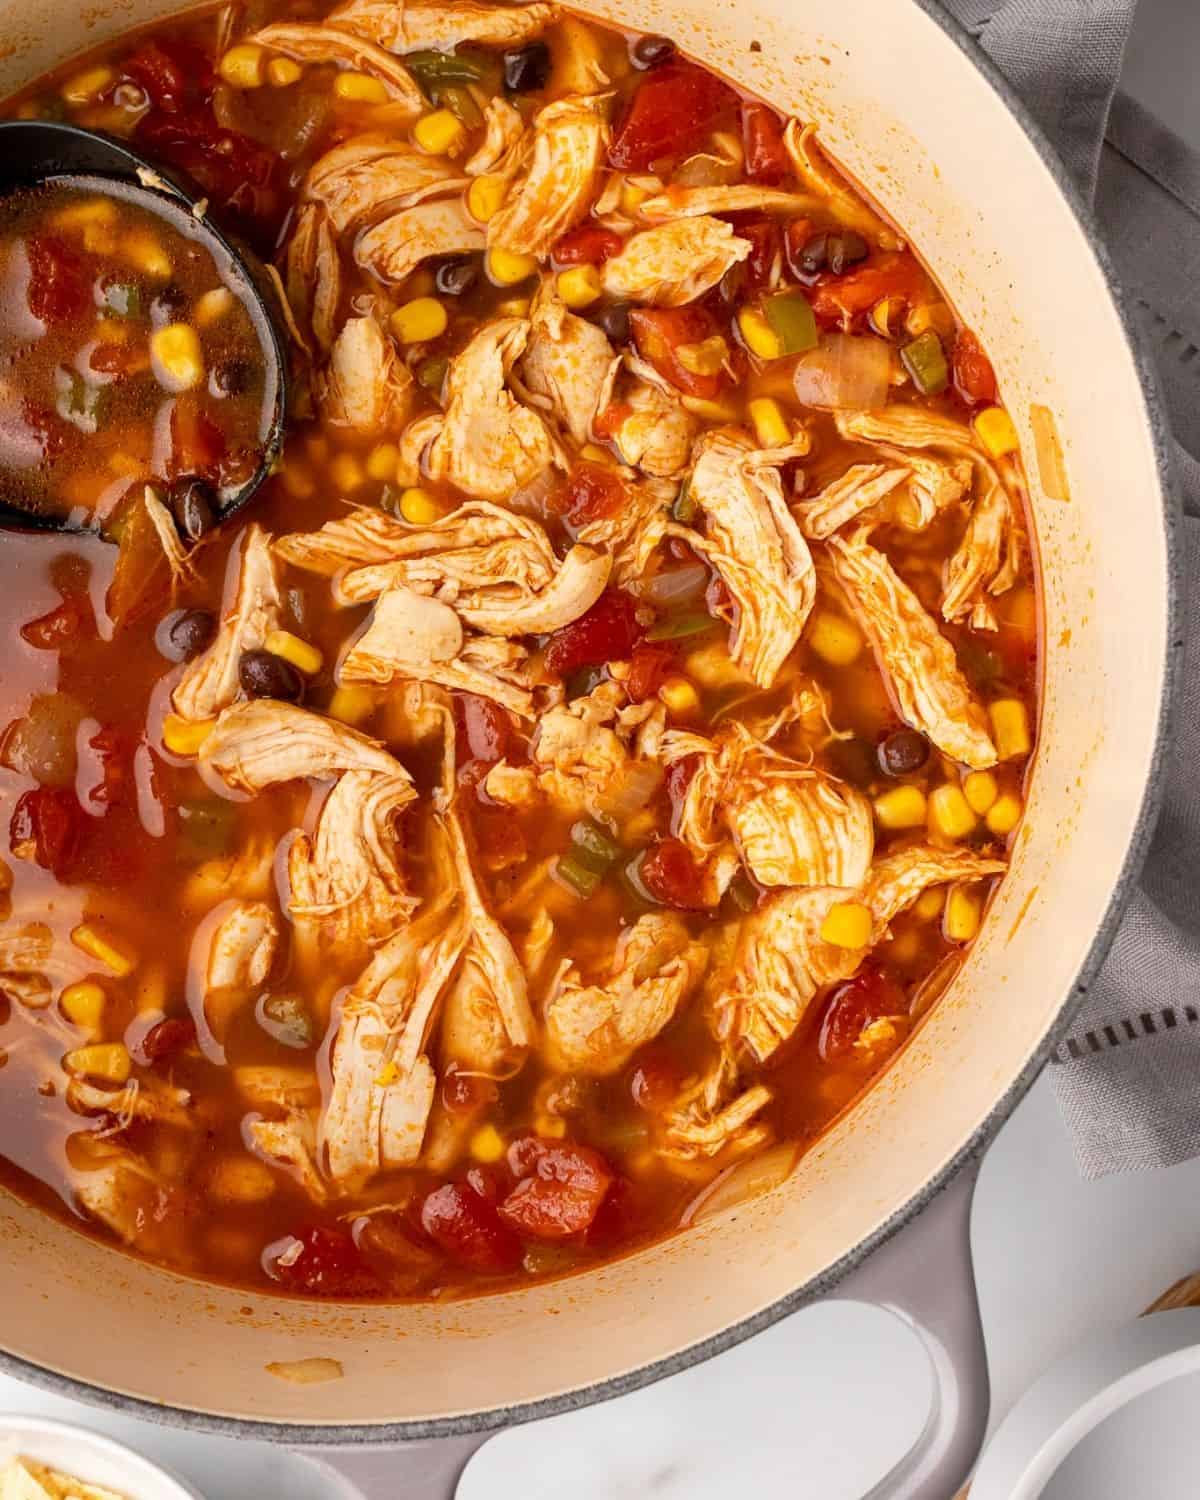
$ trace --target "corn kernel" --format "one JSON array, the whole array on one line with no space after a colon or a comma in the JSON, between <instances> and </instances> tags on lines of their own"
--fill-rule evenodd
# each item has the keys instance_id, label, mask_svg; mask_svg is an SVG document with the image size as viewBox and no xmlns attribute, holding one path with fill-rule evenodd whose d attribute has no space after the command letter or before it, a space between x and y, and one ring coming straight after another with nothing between
<instances>
[{"instance_id":1,"label":"corn kernel","mask_svg":"<svg viewBox=\"0 0 1200 1500\"><path fill-rule=\"evenodd\" d=\"M331 460L329 467L330 477L335 488L342 495L351 493L365 483L367 477L362 465L354 454L347 452L340 452Z\"/></svg>"},{"instance_id":2,"label":"corn kernel","mask_svg":"<svg viewBox=\"0 0 1200 1500\"><path fill-rule=\"evenodd\" d=\"M228 287L220 286L203 293L197 300L193 310L193 321L198 327L205 328L210 327L224 317L233 309L235 301L234 295Z\"/></svg>"},{"instance_id":3,"label":"corn kernel","mask_svg":"<svg viewBox=\"0 0 1200 1500\"><path fill-rule=\"evenodd\" d=\"M680 717L697 714L700 709L700 699L695 687L685 676L671 673L663 682L658 691L658 696L672 714Z\"/></svg>"},{"instance_id":4,"label":"corn kernel","mask_svg":"<svg viewBox=\"0 0 1200 1500\"><path fill-rule=\"evenodd\" d=\"M954 783L944 783L936 788L928 797L928 821L931 832L937 833L950 840L958 840L966 837L974 831L977 820L961 788Z\"/></svg>"},{"instance_id":5,"label":"corn kernel","mask_svg":"<svg viewBox=\"0 0 1200 1500\"><path fill-rule=\"evenodd\" d=\"M75 1075L85 1075L102 1079L118 1084L123 1084L129 1079L131 1071L131 1060L127 1048L121 1043L99 1043L68 1051L63 1058L63 1065L67 1071Z\"/></svg>"},{"instance_id":6,"label":"corn kernel","mask_svg":"<svg viewBox=\"0 0 1200 1500\"><path fill-rule=\"evenodd\" d=\"M1024 704L1019 699L999 699L991 703L988 708L995 743L1001 761L1028 755L1032 745L1027 711Z\"/></svg>"},{"instance_id":7,"label":"corn kernel","mask_svg":"<svg viewBox=\"0 0 1200 1500\"><path fill-rule=\"evenodd\" d=\"M303 68L295 60L285 57L274 57L267 63L266 72L268 82L275 87L287 87L299 81L303 74Z\"/></svg>"},{"instance_id":8,"label":"corn kernel","mask_svg":"<svg viewBox=\"0 0 1200 1500\"><path fill-rule=\"evenodd\" d=\"M320 671L324 660L322 652L315 646L290 632L282 629L275 629L268 633L264 641L264 650L288 661L305 675L314 675Z\"/></svg>"},{"instance_id":9,"label":"corn kernel","mask_svg":"<svg viewBox=\"0 0 1200 1500\"><path fill-rule=\"evenodd\" d=\"M412 135L414 143L422 150L431 155L455 155L462 149L466 140L466 133L462 124L449 109L439 109L420 118L413 127Z\"/></svg>"},{"instance_id":10,"label":"corn kernel","mask_svg":"<svg viewBox=\"0 0 1200 1500\"><path fill-rule=\"evenodd\" d=\"M327 715L351 726L356 726L366 721L372 714L376 706L376 697L371 689L351 684L347 684L337 687L326 710Z\"/></svg>"},{"instance_id":11,"label":"corn kernel","mask_svg":"<svg viewBox=\"0 0 1200 1500\"><path fill-rule=\"evenodd\" d=\"M498 212L504 201L506 194L506 181L500 174L486 173L475 178L468 189L466 201L468 211L474 219L481 223L486 223Z\"/></svg>"},{"instance_id":12,"label":"corn kernel","mask_svg":"<svg viewBox=\"0 0 1200 1500\"><path fill-rule=\"evenodd\" d=\"M486 265L489 278L496 284L502 286L516 285L526 280L537 271L538 264L536 258L530 255L511 252L497 245L487 250Z\"/></svg>"},{"instance_id":13,"label":"corn kernel","mask_svg":"<svg viewBox=\"0 0 1200 1500\"><path fill-rule=\"evenodd\" d=\"M748 402L747 411L759 446L763 448L783 447L790 441L791 433L779 403L772 398L761 397Z\"/></svg>"},{"instance_id":14,"label":"corn kernel","mask_svg":"<svg viewBox=\"0 0 1200 1500\"><path fill-rule=\"evenodd\" d=\"M620 209L627 217L635 217L639 215L642 203L651 195L652 189L627 177L622 180L619 196Z\"/></svg>"},{"instance_id":15,"label":"corn kernel","mask_svg":"<svg viewBox=\"0 0 1200 1500\"><path fill-rule=\"evenodd\" d=\"M178 756L194 756L215 727L216 719L190 720L169 713L163 720L162 739L164 747L170 752Z\"/></svg>"},{"instance_id":16,"label":"corn kernel","mask_svg":"<svg viewBox=\"0 0 1200 1500\"><path fill-rule=\"evenodd\" d=\"M875 816L881 827L888 830L896 830L924 826L927 815L927 805L925 796L921 789L912 785L903 785L889 790L876 798L874 804Z\"/></svg>"},{"instance_id":17,"label":"corn kernel","mask_svg":"<svg viewBox=\"0 0 1200 1500\"><path fill-rule=\"evenodd\" d=\"M217 1201L228 1204L245 1204L260 1203L271 1197L276 1189L276 1180L270 1169L256 1157L248 1156L228 1156L218 1161L211 1170L208 1182L208 1195Z\"/></svg>"},{"instance_id":18,"label":"corn kernel","mask_svg":"<svg viewBox=\"0 0 1200 1500\"><path fill-rule=\"evenodd\" d=\"M488 1124L473 1132L469 1142L470 1154L478 1161L489 1164L497 1162L504 1156L506 1148L504 1141L494 1125Z\"/></svg>"},{"instance_id":19,"label":"corn kernel","mask_svg":"<svg viewBox=\"0 0 1200 1500\"><path fill-rule=\"evenodd\" d=\"M607 464L612 465L613 461L611 453L594 443L587 443L580 450L580 457L594 463Z\"/></svg>"},{"instance_id":20,"label":"corn kernel","mask_svg":"<svg viewBox=\"0 0 1200 1500\"><path fill-rule=\"evenodd\" d=\"M77 105L86 104L100 97L116 79L115 69L106 65L99 65L84 70L70 78L61 88L61 96L66 102Z\"/></svg>"},{"instance_id":21,"label":"corn kernel","mask_svg":"<svg viewBox=\"0 0 1200 1500\"><path fill-rule=\"evenodd\" d=\"M382 443L372 448L366 457L365 466L368 477L376 482L387 482L395 479L400 458L399 448L394 444Z\"/></svg>"},{"instance_id":22,"label":"corn kernel","mask_svg":"<svg viewBox=\"0 0 1200 1500\"><path fill-rule=\"evenodd\" d=\"M234 88L249 89L260 87L264 81L264 68L265 54L263 48L253 43L242 43L229 48L222 57L218 66L218 71L223 80Z\"/></svg>"},{"instance_id":23,"label":"corn kernel","mask_svg":"<svg viewBox=\"0 0 1200 1500\"><path fill-rule=\"evenodd\" d=\"M730 403L689 395L682 395L679 400L685 409L706 421L725 423L737 423L740 419L740 413L737 407Z\"/></svg>"},{"instance_id":24,"label":"corn kernel","mask_svg":"<svg viewBox=\"0 0 1200 1500\"><path fill-rule=\"evenodd\" d=\"M447 311L441 302L432 297L418 297L402 305L391 315L390 326L393 333L401 343L410 344L436 339L446 330L448 323Z\"/></svg>"},{"instance_id":25,"label":"corn kernel","mask_svg":"<svg viewBox=\"0 0 1200 1500\"><path fill-rule=\"evenodd\" d=\"M844 616L828 610L821 609L814 612L807 636L808 643L816 654L831 665L844 666L853 663L861 653L864 639L855 624Z\"/></svg>"},{"instance_id":26,"label":"corn kernel","mask_svg":"<svg viewBox=\"0 0 1200 1500\"><path fill-rule=\"evenodd\" d=\"M729 357L729 346L721 335L713 335L697 342L677 344L673 351L674 357L681 367L690 374L709 377L720 373Z\"/></svg>"},{"instance_id":27,"label":"corn kernel","mask_svg":"<svg viewBox=\"0 0 1200 1500\"><path fill-rule=\"evenodd\" d=\"M984 815L995 802L999 794L999 787L995 777L989 770L971 772L963 780L963 793L972 811L979 815Z\"/></svg>"},{"instance_id":28,"label":"corn kernel","mask_svg":"<svg viewBox=\"0 0 1200 1500\"><path fill-rule=\"evenodd\" d=\"M951 338L955 332L955 323L953 313L947 304L941 300L917 304L911 308L905 321L906 332L914 339L931 329L942 338Z\"/></svg>"},{"instance_id":29,"label":"corn kernel","mask_svg":"<svg viewBox=\"0 0 1200 1500\"><path fill-rule=\"evenodd\" d=\"M884 297L873 307L868 315L868 321L872 330L884 338L890 339L898 335L906 304L901 296Z\"/></svg>"},{"instance_id":30,"label":"corn kernel","mask_svg":"<svg viewBox=\"0 0 1200 1500\"><path fill-rule=\"evenodd\" d=\"M840 948L855 949L866 947L870 943L874 925L874 919L870 908L857 901L835 902L830 908L821 926L820 935L822 940Z\"/></svg>"},{"instance_id":31,"label":"corn kernel","mask_svg":"<svg viewBox=\"0 0 1200 1500\"><path fill-rule=\"evenodd\" d=\"M976 935L980 925L982 909L981 899L977 893L961 885L954 885L947 896L942 928L944 937L951 942L963 943L971 941Z\"/></svg>"},{"instance_id":32,"label":"corn kernel","mask_svg":"<svg viewBox=\"0 0 1200 1500\"><path fill-rule=\"evenodd\" d=\"M761 359L772 360L780 357L783 351L782 342L762 313L756 308L744 307L737 313L737 323L742 339L750 353Z\"/></svg>"},{"instance_id":33,"label":"corn kernel","mask_svg":"<svg viewBox=\"0 0 1200 1500\"><path fill-rule=\"evenodd\" d=\"M280 478L287 493L294 498L303 500L311 497L315 492L315 481L310 471L303 465L286 459L280 471Z\"/></svg>"},{"instance_id":34,"label":"corn kernel","mask_svg":"<svg viewBox=\"0 0 1200 1500\"><path fill-rule=\"evenodd\" d=\"M999 458L1016 451L1020 445L1015 426L1008 412L994 405L979 412L974 419L973 426L980 441L992 457Z\"/></svg>"},{"instance_id":35,"label":"corn kernel","mask_svg":"<svg viewBox=\"0 0 1200 1500\"><path fill-rule=\"evenodd\" d=\"M577 265L559 273L556 284L558 295L568 308L581 309L590 306L601 297L603 288L600 274L594 265Z\"/></svg>"},{"instance_id":36,"label":"corn kernel","mask_svg":"<svg viewBox=\"0 0 1200 1500\"><path fill-rule=\"evenodd\" d=\"M1003 793L988 810L985 819L986 825L991 833L998 837L1005 837L1014 831L1020 820L1023 810L1021 799L1012 793Z\"/></svg>"},{"instance_id":37,"label":"corn kernel","mask_svg":"<svg viewBox=\"0 0 1200 1500\"><path fill-rule=\"evenodd\" d=\"M943 887L933 886L922 892L912 907L913 911L920 920L927 921L933 921L940 916L945 904L945 891Z\"/></svg>"},{"instance_id":38,"label":"corn kernel","mask_svg":"<svg viewBox=\"0 0 1200 1500\"><path fill-rule=\"evenodd\" d=\"M402 519L411 525L420 526L429 525L441 518L441 510L435 497L429 492L419 487L410 487L403 491L400 498L399 507Z\"/></svg>"},{"instance_id":39,"label":"corn kernel","mask_svg":"<svg viewBox=\"0 0 1200 1500\"><path fill-rule=\"evenodd\" d=\"M59 1002L61 1010L68 1020L90 1032L97 1032L100 1027L107 997L102 986L93 981L80 981L64 987Z\"/></svg>"},{"instance_id":40,"label":"corn kernel","mask_svg":"<svg viewBox=\"0 0 1200 1500\"><path fill-rule=\"evenodd\" d=\"M117 978L124 978L131 974L136 966L135 958L107 936L99 928L85 921L73 929L70 935L72 943L83 952L105 964Z\"/></svg>"},{"instance_id":41,"label":"corn kernel","mask_svg":"<svg viewBox=\"0 0 1200 1500\"><path fill-rule=\"evenodd\" d=\"M140 232L125 235L122 245L123 256L145 274L164 279L172 274L172 263L164 247L152 234Z\"/></svg>"},{"instance_id":42,"label":"corn kernel","mask_svg":"<svg viewBox=\"0 0 1200 1500\"><path fill-rule=\"evenodd\" d=\"M385 104L389 97L387 89L381 80L366 74L350 71L339 72L334 81L333 90L337 97L348 102L371 105Z\"/></svg>"},{"instance_id":43,"label":"corn kernel","mask_svg":"<svg viewBox=\"0 0 1200 1500\"><path fill-rule=\"evenodd\" d=\"M174 323L154 331L150 339L150 353L155 378L163 388L173 393L183 392L199 385L204 375L204 363L200 342L196 331L188 324Z\"/></svg>"}]
</instances>

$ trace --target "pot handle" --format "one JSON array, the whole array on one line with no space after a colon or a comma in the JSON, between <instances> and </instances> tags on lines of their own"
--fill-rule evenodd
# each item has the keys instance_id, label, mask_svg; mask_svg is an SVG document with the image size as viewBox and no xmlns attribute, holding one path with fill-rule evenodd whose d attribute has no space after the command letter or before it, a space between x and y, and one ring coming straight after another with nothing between
<instances>
[{"instance_id":1,"label":"pot handle","mask_svg":"<svg viewBox=\"0 0 1200 1500\"><path fill-rule=\"evenodd\" d=\"M970 1210L979 1167L978 1160L968 1163L922 1211L841 1282L830 1297L879 1305L907 1324L919 1335L933 1370L934 1390L929 1416L915 1445L863 1500L950 1500L968 1475L981 1451L989 1414L989 1381L969 1240Z\"/></svg>"},{"instance_id":2,"label":"pot handle","mask_svg":"<svg viewBox=\"0 0 1200 1500\"><path fill-rule=\"evenodd\" d=\"M460 1478L471 1457L493 1433L479 1432L424 1442L405 1443L401 1447L365 1445L359 1447L295 1449L324 1471L331 1483L331 1492L339 1500L453 1500Z\"/></svg>"}]
</instances>

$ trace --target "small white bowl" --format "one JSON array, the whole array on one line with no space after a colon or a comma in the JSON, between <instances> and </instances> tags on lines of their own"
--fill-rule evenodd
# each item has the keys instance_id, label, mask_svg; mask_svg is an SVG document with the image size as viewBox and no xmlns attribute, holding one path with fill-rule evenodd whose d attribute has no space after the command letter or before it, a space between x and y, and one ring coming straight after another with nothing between
<instances>
[{"instance_id":1,"label":"small white bowl","mask_svg":"<svg viewBox=\"0 0 1200 1500\"><path fill-rule=\"evenodd\" d=\"M18 1454L89 1483L109 1488L133 1500L203 1500L199 1493L176 1476L113 1439L68 1423L21 1414L0 1414L0 1466Z\"/></svg>"}]
</instances>

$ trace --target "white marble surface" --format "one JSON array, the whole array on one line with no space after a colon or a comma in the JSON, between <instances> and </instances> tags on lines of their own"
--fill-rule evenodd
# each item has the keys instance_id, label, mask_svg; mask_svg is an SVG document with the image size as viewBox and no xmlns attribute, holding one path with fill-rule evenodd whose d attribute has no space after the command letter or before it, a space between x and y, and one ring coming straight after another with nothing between
<instances>
[{"instance_id":1,"label":"white marble surface","mask_svg":"<svg viewBox=\"0 0 1200 1500\"><path fill-rule=\"evenodd\" d=\"M575 1500L653 1496L657 1500L729 1500L730 1494L788 1493L810 1500L856 1500L892 1463L920 1428L929 1389L923 1357L909 1334L884 1313L850 1304L829 1304L806 1311L714 1361L619 1401L500 1434L479 1451L460 1484L459 1500L560 1500L568 1487ZM1085 1183L1078 1179L1046 1079L1042 1079L1003 1129L984 1162L971 1230L992 1368L995 1412L1000 1415L1045 1365L1093 1328L1132 1317L1172 1280L1200 1266L1200 1161L1157 1173ZM248 1494L303 1500L335 1500L305 1461L256 1445L197 1437L113 1417L0 1378L0 1409L34 1411L84 1422L114 1434L181 1472L211 1500L244 1500ZM1084 1490L1059 1488L1055 1500L1100 1500Z\"/></svg>"}]
</instances>

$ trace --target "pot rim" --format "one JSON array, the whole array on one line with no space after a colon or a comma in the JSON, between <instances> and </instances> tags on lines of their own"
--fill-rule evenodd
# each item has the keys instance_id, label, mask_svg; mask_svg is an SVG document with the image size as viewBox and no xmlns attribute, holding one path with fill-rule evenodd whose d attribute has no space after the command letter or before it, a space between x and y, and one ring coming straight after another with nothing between
<instances>
[{"instance_id":1,"label":"pot rim","mask_svg":"<svg viewBox=\"0 0 1200 1500\"><path fill-rule=\"evenodd\" d=\"M1108 953L1146 857L1164 795L1165 770L1183 663L1181 580L1181 507L1174 479L1172 443L1156 370L1147 343L1136 326L1092 210L1042 127L1010 83L965 28L934 0L911 0L974 65L1027 135L1079 225L1112 300L1140 386L1158 474L1167 562L1166 614L1167 644L1153 752L1139 812L1104 915L1065 1001L1020 1073L1008 1085L983 1122L943 1168L875 1230L820 1273L766 1307L717 1333L630 1371L537 1400L438 1418L369 1424L298 1424L229 1416L145 1400L54 1371L0 1349L0 1371L44 1390L126 1415L195 1432L302 1447L345 1448L391 1445L486 1433L561 1414L629 1394L721 1354L808 1305L830 1295L847 1275L913 1220L967 1163L981 1155L1043 1068L1085 998Z\"/></svg>"}]
</instances>

